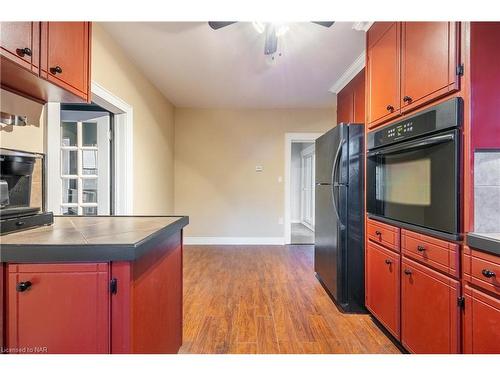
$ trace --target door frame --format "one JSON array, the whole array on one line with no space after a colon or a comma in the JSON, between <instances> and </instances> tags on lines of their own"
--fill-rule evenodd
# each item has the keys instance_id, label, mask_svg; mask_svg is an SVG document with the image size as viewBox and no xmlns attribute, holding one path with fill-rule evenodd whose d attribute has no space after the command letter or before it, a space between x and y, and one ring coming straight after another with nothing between
<instances>
[{"instance_id":1,"label":"door frame","mask_svg":"<svg viewBox=\"0 0 500 375\"><path fill-rule=\"evenodd\" d=\"M292 143L314 142L319 137L325 133L323 132L312 132L310 133L285 133L285 155L284 188L284 218L283 222L284 228L284 244L291 244L291 173L291 169Z\"/></svg>"},{"instance_id":2,"label":"door frame","mask_svg":"<svg viewBox=\"0 0 500 375\"><path fill-rule=\"evenodd\" d=\"M314 214L315 209L314 206L314 192L315 170L315 145L316 144L312 143L302 150L300 154L301 159L300 182L301 193L300 202L300 220L302 224L314 232L314 223L315 225ZM305 208L304 204L305 200L304 183L305 178L304 169L305 162L306 157L310 157L312 161L312 165L311 176L313 185L311 194L312 196L312 209L313 213L310 224L304 220L304 214Z\"/></svg>"},{"instance_id":3,"label":"door frame","mask_svg":"<svg viewBox=\"0 0 500 375\"><path fill-rule=\"evenodd\" d=\"M91 83L91 96L94 103L114 114L114 153L113 157L114 161L114 215L133 215L133 108L132 106L97 83L93 81ZM45 179L47 207L53 207L56 203L52 201L56 198L49 193L57 187L53 186L56 182L48 178L52 170L59 170L58 162L59 158L55 153L60 153L60 142L58 137L50 136L48 129L50 127L60 126L60 103L49 102L44 106L46 128L45 135L46 169Z\"/></svg>"}]
</instances>

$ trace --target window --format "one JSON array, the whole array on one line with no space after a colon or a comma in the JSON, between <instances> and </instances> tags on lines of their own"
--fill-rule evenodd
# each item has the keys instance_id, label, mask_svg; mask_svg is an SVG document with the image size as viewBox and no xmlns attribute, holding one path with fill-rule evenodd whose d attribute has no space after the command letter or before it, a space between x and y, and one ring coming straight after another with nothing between
<instances>
[{"instance_id":1,"label":"window","mask_svg":"<svg viewBox=\"0 0 500 375\"><path fill-rule=\"evenodd\" d=\"M61 189L60 200L60 215L105 215L110 214L110 184L109 179L110 161L109 114L105 112L67 111L61 111L60 138L60 177Z\"/></svg>"}]
</instances>

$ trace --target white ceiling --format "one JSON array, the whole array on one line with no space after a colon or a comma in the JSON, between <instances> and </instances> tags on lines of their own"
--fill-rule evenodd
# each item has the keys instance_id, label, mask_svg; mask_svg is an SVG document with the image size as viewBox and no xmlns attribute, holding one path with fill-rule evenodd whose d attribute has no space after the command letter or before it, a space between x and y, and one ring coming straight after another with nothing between
<instances>
[{"instance_id":1,"label":"white ceiling","mask_svg":"<svg viewBox=\"0 0 500 375\"><path fill-rule=\"evenodd\" d=\"M136 23L108 22L103 26L121 46L127 54L155 85L177 107L241 108L328 107L333 105L335 98L329 89L365 49L365 32L353 30L351 22L336 22L330 29L311 23L289 23L289 31L278 40L278 51L283 54L272 63L264 54L264 34L258 34L250 22L241 22L214 31L205 22L148 22Z\"/></svg>"}]
</instances>

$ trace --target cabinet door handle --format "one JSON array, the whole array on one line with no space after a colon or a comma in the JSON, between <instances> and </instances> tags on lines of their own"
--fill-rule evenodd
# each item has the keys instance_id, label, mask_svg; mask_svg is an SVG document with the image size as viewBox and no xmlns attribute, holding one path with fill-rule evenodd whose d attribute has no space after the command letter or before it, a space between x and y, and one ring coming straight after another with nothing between
<instances>
[{"instance_id":1,"label":"cabinet door handle","mask_svg":"<svg viewBox=\"0 0 500 375\"><path fill-rule=\"evenodd\" d=\"M21 57L28 56L32 56L32 52L30 48L26 47L24 48L20 48L16 49L17 54L21 56Z\"/></svg>"},{"instance_id":2,"label":"cabinet door handle","mask_svg":"<svg viewBox=\"0 0 500 375\"><path fill-rule=\"evenodd\" d=\"M492 270L483 269L482 272L483 276L485 276L487 278L491 278L496 276L495 272L491 271Z\"/></svg>"},{"instance_id":3,"label":"cabinet door handle","mask_svg":"<svg viewBox=\"0 0 500 375\"><path fill-rule=\"evenodd\" d=\"M418 251L421 252L425 251L426 250L425 246L421 245L418 245L417 248Z\"/></svg>"},{"instance_id":4,"label":"cabinet door handle","mask_svg":"<svg viewBox=\"0 0 500 375\"><path fill-rule=\"evenodd\" d=\"M387 105L386 109L391 112L395 111L394 110L394 107L391 105Z\"/></svg>"},{"instance_id":5,"label":"cabinet door handle","mask_svg":"<svg viewBox=\"0 0 500 375\"><path fill-rule=\"evenodd\" d=\"M389 265L393 263L392 260L386 259L385 262L385 264Z\"/></svg>"},{"instance_id":6,"label":"cabinet door handle","mask_svg":"<svg viewBox=\"0 0 500 375\"><path fill-rule=\"evenodd\" d=\"M413 99L409 96L404 96L403 99L404 102L406 102L410 103L412 100Z\"/></svg>"},{"instance_id":7,"label":"cabinet door handle","mask_svg":"<svg viewBox=\"0 0 500 375\"><path fill-rule=\"evenodd\" d=\"M16 291L21 292L23 292L29 289L32 285L33 284L29 281L20 281L16 286Z\"/></svg>"},{"instance_id":8,"label":"cabinet door handle","mask_svg":"<svg viewBox=\"0 0 500 375\"><path fill-rule=\"evenodd\" d=\"M412 271L408 269L405 269L404 272L406 275L411 275L412 273Z\"/></svg>"},{"instance_id":9,"label":"cabinet door handle","mask_svg":"<svg viewBox=\"0 0 500 375\"><path fill-rule=\"evenodd\" d=\"M55 74L59 74L63 72L62 68L60 66L50 67L50 72L55 75Z\"/></svg>"}]
</instances>

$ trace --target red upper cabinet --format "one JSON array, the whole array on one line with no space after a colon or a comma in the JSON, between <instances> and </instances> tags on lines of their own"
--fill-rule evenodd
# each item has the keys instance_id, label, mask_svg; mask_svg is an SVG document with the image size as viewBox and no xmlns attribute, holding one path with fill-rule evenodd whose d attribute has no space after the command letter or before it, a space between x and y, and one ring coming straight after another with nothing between
<instances>
[{"instance_id":1,"label":"red upper cabinet","mask_svg":"<svg viewBox=\"0 0 500 375\"><path fill-rule=\"evenodd\" d=\"M365 71L363 68L337 95L337 123L365 123Z\"/></svg>"},{"instance_id":2,"label":"red upper cabinet","mask_svg":"<svg viewBox=\"0 0 500 375\"><path fill-rule=\"evenodd\" d=\"M442 353L446 354L459 353L460 348L459 341L459 308L458 304L459 292L459 282L403 257L401 277L401 286L402 290L401 297L401 342L409 351L417 354L432 353Z\"/></svg>"},{"instance_id":3,"label":"red upper cabinet","mask_svg":"<svg viewBox=\"0 0 500 375\"><path fill-rule=\"evenodd\" d=\"M20 65L21 66L38 74L40 51L39 47L40 39L40 22L1 22L0 27L0 50L2 55Z\"/></svg>"},{"instance_id":4,"label":"red upper cabinet","mask_svg":"<svg viewBox=\"0 0 500 375\"><path fill-rule=\"evenodd\" d=\"M397 116L400 112L400 23L396 22L377 22L369 30L367 34L366 79L366 84L369 91L367 107L367 119L369 127L373 127L377 124Z\"/></svg>"},{"instance_id":5,"label":"red upper cabinet","mask_svg":"<svg viewBox=\"0 0 500 375\"><path fill-rule=\"evenodd\" d=\"M365 68L354 77L352 81L353 101L353 117L352 122L357 123L365 123Z\"/></svg>"},{"instance_id":6,"label":"red upper cabinet","mask_svg":"<svg viewBox=\"0 0 500 375\"><path fill-rule=\"evenodd\" d=\"M7 269L6 307L7 347L38 351L52 353L109 353L110 328L109 317L109 265L104 262L79 264L8 264Z\"/></svg>"},{"instance_id":7,"label":"red upper cabinet","mask_svg":"<svg viewBox=\"0 0 500 375\"><path fill-rule=\"evenodd\" d=\"M64 88L85 99L88 100L90 79L90 37L91 27L89 22L43 22L41 29L41 75L49 81Z\"/></svg>"},{"instance_id":8,"label":"red upper cabinet","mask_svg":"<svg viewBox=\"0 0 500 375\"><path fill-rule=\"evenodd\" d=\"M337 95L337 123L348 123L352 122L353 115L354 111L354 105L353 96L351 91L346 85Z\"/></svg>"},{"instance_id":9,"label":"red upper cabinet","mask_svg":"<svg viewBox=\"0 0 500 375\"><path fill-rule=\"evenodd\" d=\"M457 69L458 65L458 49L457 45L458 23L452 22L404 22L402 26L401 89L401 105L403 112L420 105L458 89Z\"/></svg>"},{"instance_id":10,"label":"red upper cabinet","mask_svg":"<svg viewBox=\"0 0 500 375\"><path fill-rule=\"evenodd\" d=\"M400 256L375 244L369 242L367 246L366 257L366 283L365 294L366 306L373 314L395 337L399 339L400 335Z\"/></svg>"}]
</instances>

